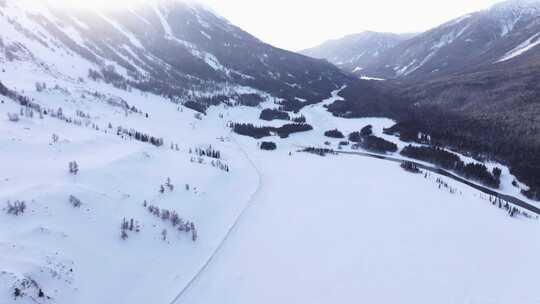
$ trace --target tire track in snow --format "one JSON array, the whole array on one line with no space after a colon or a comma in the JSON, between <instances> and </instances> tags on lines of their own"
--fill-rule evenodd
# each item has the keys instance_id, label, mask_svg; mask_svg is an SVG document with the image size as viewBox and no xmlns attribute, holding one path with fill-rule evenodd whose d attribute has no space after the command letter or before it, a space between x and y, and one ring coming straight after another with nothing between
<instances>
[{"instance_id":1,"label":"tire track in snow","mask_svg":"<svg viewBox=\"0 0 540 304\"><path fill-rule=\"evenodd\" d=\"M225 236L207 260L201 267L199 270L188 282L177 295L169 304L177 304L181 302L179 302L186 293L201 276L212 262L217 256L220 252L224 245L233 233L237 228L240 222L245 215L246 211L252 206L255 199L260 192L262 185L262 176L259 169L256 165L254 161L250 158L248 154L234 138L234 134L231 138L248 161L254 169L257 175L258 180L256 189L253 194L250 195L249 199L244 208L240 213L231 226L228 230Z\"/></svg>"}]
</instances>

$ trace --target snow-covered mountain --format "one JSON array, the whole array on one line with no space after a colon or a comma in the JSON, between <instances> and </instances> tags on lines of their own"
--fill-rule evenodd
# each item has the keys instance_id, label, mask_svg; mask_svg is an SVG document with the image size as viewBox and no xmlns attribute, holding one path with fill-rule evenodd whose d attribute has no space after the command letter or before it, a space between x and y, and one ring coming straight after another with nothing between
<instances>
[{"instance_id":1,"label":"snow-covered mountain","mask_svg":"<svg viewBox=\"0 0 540 304\"><path fill-rule=\"evenodd\" d=\"M90 75L95 79L102 79L119 87L129 86L164 95L179 97L191 96L190 91L196 87L221 91L230 84L253 87L273 94L281 98L292 107L298 107L298 99L314 102L319 102L329 96L330 92L348 82L350 78L328 63L275 48L262 42L201 5L193 2L162 0L126 2L126 6L116 10L81 9L59 5L54 0L40 1L5 0L0 3L1 24L0 43L0 61L6 65L5 73L11 73L9 65L20 61L33 62L35 66L59 77L70 77L74 79Z\"/></svg>"},{"instance_id":2,"label":"snow-covered mountain","mask_svg":"<svg viewBox=\"0 0 540 304\"><path fill-rule=\"evenodd\" d=\"M540 0L509 0L493 6L489 9L460 17L419 35L396 46L378 57L377 61L365 68L365 72L375 77L394 78L429 79L435 77L487 68L499 64L509 62L513 64L526 64L530 57L540 52Z\"/></svg>"},{"instance_id":3,"label":"snow-covered mountain","mask_svg":"<svg viewBox=\"0 0 540 304\"><path fill-rule=\"evenodd\" d=\"M318 46L301 51L300 53L315 58L326 59L346 71L361 75L364 67L370 65L374 61L384 52L394 47L405 40L412 38L415 34L405 34L383 33L367 31L358 34L354 34L346 36L340 39L330 40Z\"/></svg>"}]
</instances>

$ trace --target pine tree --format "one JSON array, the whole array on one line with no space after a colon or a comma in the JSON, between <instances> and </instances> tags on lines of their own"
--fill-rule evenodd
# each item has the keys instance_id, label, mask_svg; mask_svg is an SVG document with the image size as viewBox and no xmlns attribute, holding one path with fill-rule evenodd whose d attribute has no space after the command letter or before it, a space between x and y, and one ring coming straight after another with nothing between
<instances>
[{"instance_id":1,"label":"pine tree","mask_svg":"<svg viewBox=\"0 0 540 304\"><path fill-rule=\"evenodd\" d=\"M69 172L74 175L77 175L79 171L79 167L76 161L73 161L69 163Z\"/></svg>"},{"instance_id":2,"label":"pine tree","mask_svg":"<svg viewBox=\"0 0 540 304\"><path fill-rule=\"evenodd\" d=\"M194 226L192 229L192 241L195 242L196 242L198 238L198 234L196 229L195 228Z\"/></svg>"},{"instance_id":3,"label":"pine tree","mask_svg":"<svg viewBox=\"0 0 540 304\"><path fill-rule=\"evenodd\" d=\"M78 198L72 195L71 195L69 199L69 201L72 205L73 207L77 208L81 207L82 203Z\"/></svg>"},{"instance_id":4,"label":"pine tree","mask_svg":"<svg viewBox=\"0 0 540 304\"><path fill-rule=\"evenodd\" d=\"M172 185L171 181L172 180L168 177L166 181L166 186L170 189L168 190L173 191L174 189L174 185Z\"/></svg>"},{"instance_id":5,"label":"pine tree","mask_svg":"<svg viewBox=\"0 0 540 304\"><path fill-rule=\"evenodd\" d=\"M123 230L127 230L129 228L129 224L128 221L124 218L122 222L121 229Z\"/></svg>"},{"instance_id":6,"label":"pine tree","mask_svg":"<svg viewBox=\"0 0 540 304\"><path fill-rule=\"evenodd\" d=\"M122 240L126 240L128 237L128 235L126 231L124 230L122 230L121 233L121 238Z\"/></svg>"},{"instance_id":7,"label":"pine tree","mask_svg":"<svg viewBox=\"0 0 540 304\"><path fill-rule=\"evenodd\" d=\"M167 240L167 230L165 229L163 229L161 234L162 236L162 240L165 241Z\"/></svg>"}]
</instances>

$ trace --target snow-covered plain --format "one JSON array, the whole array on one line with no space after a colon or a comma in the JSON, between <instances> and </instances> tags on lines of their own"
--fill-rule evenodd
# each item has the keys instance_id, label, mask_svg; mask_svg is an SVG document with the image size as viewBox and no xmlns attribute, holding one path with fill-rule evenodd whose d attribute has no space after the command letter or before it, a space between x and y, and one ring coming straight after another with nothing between
<instances>
[{"instance_id":1,"label":"snow-covered plain","mask_svg":"<svg viewBox=\"0 0 540 304\"><path fill-rule=\"evenodd\" d=\"M284 152L278 152L270 163L266 154L260 151L254 158L263 173L261 183L263 187L238 227L223 249L178 303L468 303L533 303L540 298L533 292L539 267L537 260L540 246L535 239L539 232L537 221L512 220L468 189L461 189L462 195L448 193L437 188L432 179L427 181L421 176L407 175L395 164L350 156L322 158L316 156L295 154L291 157Z\"/></svg>"}]
</instances>

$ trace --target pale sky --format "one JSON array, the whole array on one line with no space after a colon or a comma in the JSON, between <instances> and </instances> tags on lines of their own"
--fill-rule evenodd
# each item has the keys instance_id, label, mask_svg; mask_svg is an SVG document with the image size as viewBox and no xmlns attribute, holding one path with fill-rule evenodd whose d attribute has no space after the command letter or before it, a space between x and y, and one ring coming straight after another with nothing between
<instances>
[{"instance_id":1,"label":"pale sky","mask_svg":"<svg viewBox=\"0 0 540 304\"><path fill-rule=\"evenodd\" d=\"M318 45L323 41L366 30L403 33L408 32L421 32L457 17L475 11L487 8L501 0L334 0L330 1L326 0L202 0L209 6L228 20L264 41L279 47L295 51Z\"/></svg>"}]
</instances>

